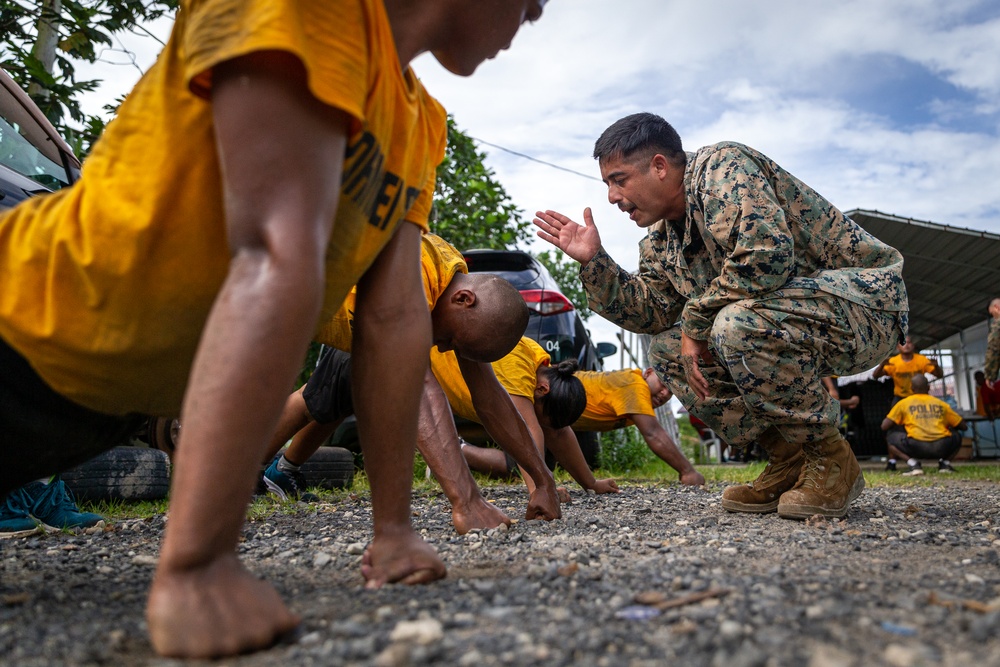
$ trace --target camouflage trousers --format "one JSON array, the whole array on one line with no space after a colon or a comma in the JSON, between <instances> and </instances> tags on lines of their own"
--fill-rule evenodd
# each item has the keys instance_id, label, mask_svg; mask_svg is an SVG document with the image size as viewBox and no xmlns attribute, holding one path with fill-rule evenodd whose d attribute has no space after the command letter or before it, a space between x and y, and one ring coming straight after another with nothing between
<instances>
[{"instance_id":1,"label":"camouflage trousers","mask_svg":"<svg viewBox=\"0 0 1000 667\"><path fill-rule=\"evenodd\" d=\"M649 351L651 365L691 414L701 419L729 444L738 448L752 443L765 430L773 425L787 441L804 443L828 436L838 428L840 407L821 384L824 376L853 374L870 369L892 354L902 334L901 313L872 309L821 291L799 287L779 289L763 297L735 302L721 309L713 323L710 344L715 363L700 362L699 367L709 384L709 397L700 401L689 388L680 359L680 326L676 326L653 337Z\"/></svg>"}]
</instances>

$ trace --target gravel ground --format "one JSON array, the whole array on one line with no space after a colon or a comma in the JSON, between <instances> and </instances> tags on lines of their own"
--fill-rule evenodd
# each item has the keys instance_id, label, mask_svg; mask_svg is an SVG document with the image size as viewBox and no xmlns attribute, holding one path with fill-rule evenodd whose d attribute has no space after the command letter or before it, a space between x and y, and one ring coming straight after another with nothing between
<instances>
[{"instance_id":1,"label":"gravel ground","mask_svg":"<svg viewBox=\"0 0 1000 667\"><path fill-rule=\"evenodd\" d=\"M867 489L844 521L792 522L777 517L728 514L719 505L722 485L696 490L673 484L650 487L624 485L621 495L594 497L576 491L559 522L519 522L510 529L457 537L451 528L448 501L429 491L414 498L414 522L449 565L448 579L428 586L364 591L359 568L360 553L370 534L370 504L365 496L278 513L246 525L240 552L253 570L273 582L304 620L297 642L223 662L240 667L263 665L653 665L674 664L737 667L760 665L1000 665L1000 485L955 479L924 487ZM93 534L58 534L0 541L0 663L7 665L178 665L153 655L144 634L143 609L165 520L121 521ZM515 486L487 488L486 496L514 517L524 510L525 494Z\"/></svg>"}]
</instances>

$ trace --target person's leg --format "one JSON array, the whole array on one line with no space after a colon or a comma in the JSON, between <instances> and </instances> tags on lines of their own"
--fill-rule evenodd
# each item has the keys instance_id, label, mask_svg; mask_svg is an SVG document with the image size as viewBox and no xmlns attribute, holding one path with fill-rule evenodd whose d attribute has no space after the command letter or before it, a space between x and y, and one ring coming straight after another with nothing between
<instances>
[{"instance_id":1,"label":"person's leg","mask_svg":"<svg viewBox=\"0 0 1000 667\"><path fill-rule=\"evenodd\" d=\"M801 446L806 459L795 486L781 495L777 510L785 518L806 518L815 514L842 517L865 483L850 446L839 431L839 405L822 386L822 376L856 372L873 366L892 350L898 335L898 317L893 313L877 312L813 289L780 289L764 299L745 300L722 308L713 325L713 339L743 396L751 413L777 430L784 442Z\"/></svg>"},{"instance_id":2,"label":"person's leg","mask_svg":"<svg viewBox=\"0 0 1000 667\"><path fill-rule=\"evenodd\" d=\"M25 359L0 339L0 459L0 503L9 492L31 482L71 468L117 445L125 443L146 418L137 415L122 417L95 412L72 402L54 391L37 375Z\"/></svg>"},{"instance_id":3,"label":"person's leg","mask_svg":"<svg viewBox=\"0 0 1000 667\"><path fill-rule=\"evenodd\" d=\"M938 473L950 473L955 471L951 464L952 457L961 449L963 437L961 432L953 431L949 437L944 439L941 444L941 450L938 462Z\"/></svg>"},{"instance_id":4,"label":"person's leg","mask_svg":"<svg viewBox=\"0 0 1000 667\"><path fill-rule=\"evenodd\" d=\"M302 394L305 386L289 395L287 399L274 434L270 442L263 462L265 465L271 462L287 441L309 424L313 420L308 411Z\"/></svg>"},{"instance_id":5,"label":"person's leg","mask_svg":"<svg viewBox=\"0 0 1000 667\"><path fill-rule=\"evenodd\" d=\"M655 371L690 412L703 421L724 441L737 450L756 443L767 451L769 463L757 478L749 484L726 487L723 493L722 506L730 512L768 513L776 510L779 497L797 482L803 463L801 444L787 442L776 429L754 415L729 370L720 363L701 367L702 372L710 382L710 395L704 400L698 399L688 386L680 358L680 328L675 327L654 337L649 348L649 355ZM717 348L712 347L715 358L719 358Z\"/></svg>"},{"instance_id":6,"label":"person's leg","mask_svg":"<svg viewBox=\"0 0 1000 667\"><path fill-rule=\"evenodd\" d=\"M907 448L907 438L905 428L901 427L896 427L886 431L886 436L888 460L886 468L887 471L895 471L897 461L902 460L906 461L910 457L906 450Z\"/></svg>"},{"instance_id":7,"label":"person's leg","mask_svg":"<svg viewBox=\"0 0 1000 667\"><path fill-rule=\"evenodd\" d=\"M460 450L469 468L477 472L501 479L509 479L514 477L518 469L515 461L514 466L510 466L511 458L500 449L489 447L480 447L473 445L467 445Z\"/></svg>"},{"instance_id":8,"label":"person's leg","mask_svg":"<svg viewBox=\"0 0 1000 667\"><path fill-rule=\"evenodd\" d=\"M270 454L272 459L262 474L262 480L267 489L282 499L297 499L309 502L318 501L318 497L305 491L307 482L299 469L324 443L346 417L353 414L350 381L350 354L325 347L316 368L305 385L289 396L284 407L277 432L271 443ZM292 443L278 458L274 457L290 436Z\"/></svg>"}]
</instances>

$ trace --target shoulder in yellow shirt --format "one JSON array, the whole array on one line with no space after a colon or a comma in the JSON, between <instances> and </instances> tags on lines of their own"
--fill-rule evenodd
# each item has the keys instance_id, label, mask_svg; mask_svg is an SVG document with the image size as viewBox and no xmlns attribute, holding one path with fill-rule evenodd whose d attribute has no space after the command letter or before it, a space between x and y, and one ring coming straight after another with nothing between
<instances>
[{"instance_id":1,"label":"shoulder in yellow shirt","mask_svg":"<svg viewBox=\"0 0 1000 667\"><path fill-rule=\"evenodd\" d=\"M258 50L282 50L296 55L305 67L311 92L324 103L348 112L354 119L348 141L338 213L327 255L324 320L331 317L404 219L426 228L434 187L436 166L445 153L446 121L444 109L430 97L410 69L401 70L382 0L331 0L323 2L284 0L187 0L178 13L171 37L158 59L133 90L87 160L79 183L55 194L31 199L0 218L0 336L31 363L36 372L57 392L89 408L111 414L137 413L177 415L202 327L230 266L219 165L214 146L212 109L208 98L214 66Z\"/></svg>"},{"instance_id":2,"label":"shoulder in yellow shirt","mask_svg":"<svg viewBox=\"0 0 1000 667\"><path fill-rule=\"evenodd\" d=\"M460 252L449 243L436 235L426 232L421 239L421 272L428 309L433 310L438 301L450 284L457 273L468 273L468 268ZM316 341L344 351L350 351L353 337L353 326L357 292L355 286L349 293L335 314L320 327L315 337Z\"/></svg>"},{"instance_id":3,"label":"shoulder in yellow shirt","mask_svg":"<svg viewBox=\"0 0 1000 667\"><path fill-rule=\"evenodd\" d=\"M640 370L636 369L628 369L619 371L603 372L579 371L575 374L582 382L587 394L587 405L581 417L572 425L575 430L609 431L633 424L628 416L633 414L654 415L649 387Z\"/></svg>"},{"instance_id":4,"label":"shoulder in yellow shirt","mask_svg":"<svg viewBox=\"0 0 1000 667\"><path fill-rule=\"evenodd\" d=\"M537 385L537 369L550 363L549 355L533 340L523 336L510 354L491 364L499 382L510 395L526 397L534 403L534 392ZM462 375L454 352L442 353L433 348L430 359L431 369L446 395L455 414L469 420L479 422L479 418L474 409L470 392Z\"/></svg>"}]
</instances>

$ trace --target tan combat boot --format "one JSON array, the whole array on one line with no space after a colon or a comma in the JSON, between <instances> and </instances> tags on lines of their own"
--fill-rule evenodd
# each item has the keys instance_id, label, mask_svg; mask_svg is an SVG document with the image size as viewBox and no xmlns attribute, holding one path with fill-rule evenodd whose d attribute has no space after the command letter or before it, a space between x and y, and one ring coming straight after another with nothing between
<instances>
[{"instance_id":1,"label":"tan combat boot","mask_svg":"<svg viewBox=\"0 0 1000 667\"><path fill-rule=\"evenodd\" d=\"M846 515L851 502L859 496L865 485L864 477L849 444L839 432L821 440L804 444L805 462L800 478L794 487L782 495L776 509L780 517L794 519L807 519L815 515L834 518L840 518Z\"/></svg>"},{"instance_id":2,"label":"tan combat boot","mask_svg":"<svg viewBox=\"0 0 1000 667\"><path fill-rule=\"evenodd\" d=\"M775 511L782 494L792 488L798 480L804 461L804 456L800 445L787 442L774 428L769 428L759 439L760 446L768 453L769 461L765 469L751 484L729 487L724 490L721 503L723 508L731 512L766 513Z\"/></svg>"}]
</instances>

